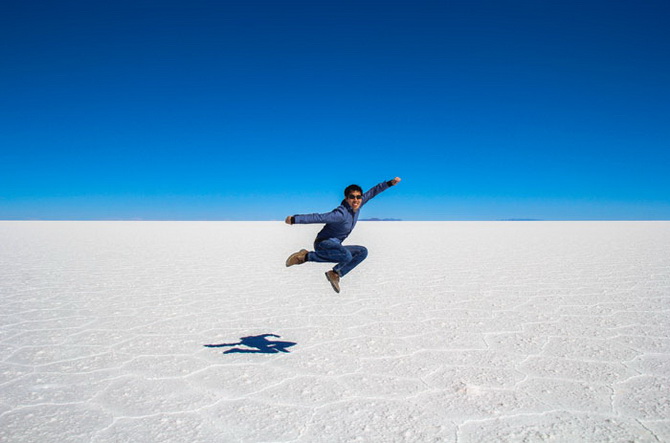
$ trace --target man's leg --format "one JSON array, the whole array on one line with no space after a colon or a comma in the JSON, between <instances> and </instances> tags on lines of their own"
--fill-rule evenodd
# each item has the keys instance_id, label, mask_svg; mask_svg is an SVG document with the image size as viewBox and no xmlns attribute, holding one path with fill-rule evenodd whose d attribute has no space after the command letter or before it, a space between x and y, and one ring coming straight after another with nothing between
<instances>
[{"instance_id":1,"label":"man's leg","mask_svg":"<svg viewBox=\"0 0 670 443\"><path fill-rule=\"evenodd\" d=\"M344 276L352 270L366 258L368 254L366 247L354 245L344 246L344 247L349 253L351 259L345 263L340 262L335 266L334 270L342 277Z\"/></svg>"},{"instance_id":2,"label":"man's leg","mask_svg":"<svg viewBox=\"0 0 670 443\"><path fill-rule=\"evenodd\" d=\"M320 262L333 262L338 264L332 269L340 276L344 276L364 260L367 256L367 249L362 246L343 246L340 242L333 240L326 240L317 244L314 252L310 252L307 256L307 261Z\"/></svg>"},{"instance_id":3,"label":"man's leg","mask_svg":"<svg viewBox=\"0 0 670 443\"><path fill-rule=\"evenodd\" d=\"M315 251L309 252L306 258L307 261L327 263L345 263L351 260L351 253L338 241L329 239L320 242L315 245Z\"/></svg>"}]
</instances>

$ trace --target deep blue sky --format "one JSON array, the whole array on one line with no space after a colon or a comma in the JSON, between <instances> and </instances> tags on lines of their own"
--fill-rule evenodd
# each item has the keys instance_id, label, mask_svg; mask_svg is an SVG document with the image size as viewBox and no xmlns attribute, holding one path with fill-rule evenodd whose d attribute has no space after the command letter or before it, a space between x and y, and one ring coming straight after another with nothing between
<instances>
[{"instance_id":1,"label":"deep blue sky","mask_svg":"<svg viewBox=\"0 0 670 443\"><path fill-rule=\"evenodd\" d=\"M404 181L366 206L363 217L390 217L408 220L585 219L670 219L670 3L666 1L478 0L446 1L196 1L11 1L0 5L0 219L152 219L279 220L292 213L326 212L339 204L343 187L354 182L365 188L399 175Z\"/></svg>"}]
</instances>

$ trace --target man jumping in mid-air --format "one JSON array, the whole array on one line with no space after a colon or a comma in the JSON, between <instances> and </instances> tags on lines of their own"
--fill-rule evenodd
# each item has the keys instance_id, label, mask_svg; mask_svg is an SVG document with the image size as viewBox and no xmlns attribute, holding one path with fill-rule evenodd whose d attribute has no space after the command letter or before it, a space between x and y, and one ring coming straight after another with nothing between
<instances>
[{"instance_id":1,"label":"man jumping in mid-air","mask_svg":"<svg viewBox=\"0 0 670 443\"><path fill-rule=\"evenodd\" d=\"M285 221L288 225L299 224L325 223L324 227L317 235L314 245L314 251L301 250L289 256L286 262L287 267L304 263L308 261L337 263L332 270L326 272L326 277L336 292L340 292L339 280L367 257L367 249L362 246L349 245L343 247L342 242L347 238L355 226L359 216L359 209L378 194L401 181L399 176L389 181L380 183L364 193L359 185L349 185L344 192L345 198L339 206L330 212L288 216Z\"/></svg>"}]
</instances>

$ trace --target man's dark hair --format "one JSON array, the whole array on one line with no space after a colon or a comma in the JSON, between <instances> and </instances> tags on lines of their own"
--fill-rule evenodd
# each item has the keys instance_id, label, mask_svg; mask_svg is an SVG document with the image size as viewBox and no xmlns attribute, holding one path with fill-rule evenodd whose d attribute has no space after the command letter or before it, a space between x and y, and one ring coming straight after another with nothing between
<instances>
[{"instance_id":1,"label":"man's dark hair","mask_svg":"<svg viewBox=\"0 0 670 443\"><path fill-rule=\"evenodd\" d=\"M355 184L351 184L353 185L349 185L344 191L344 196L346 197L353 191L357 191L362 194L363 192L361 187Z\"/></svg>"}]
</instances>

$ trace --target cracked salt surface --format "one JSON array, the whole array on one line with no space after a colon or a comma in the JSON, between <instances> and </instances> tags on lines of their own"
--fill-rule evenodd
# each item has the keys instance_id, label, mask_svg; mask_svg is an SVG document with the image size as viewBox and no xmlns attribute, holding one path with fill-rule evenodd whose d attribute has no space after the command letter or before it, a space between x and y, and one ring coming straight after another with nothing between
<instances>
[{"instance_id":1,"label":"cracked salt surface","mask_svg":"<svg viewBox=\"0 0 670 443\"><path fill-rule=\"evenodd\" d=\"M279 222L0 222L0 442L287 441L479 442L483 441L648 442L670 441L670 253L670 222L361 222L349 242L367 245L369 258L342 281L342 293L335 294L322 276L328 265L311 263L286 269L285 256L309 244L318 226L289 227Z\"/></svg>"}]
</instances>

